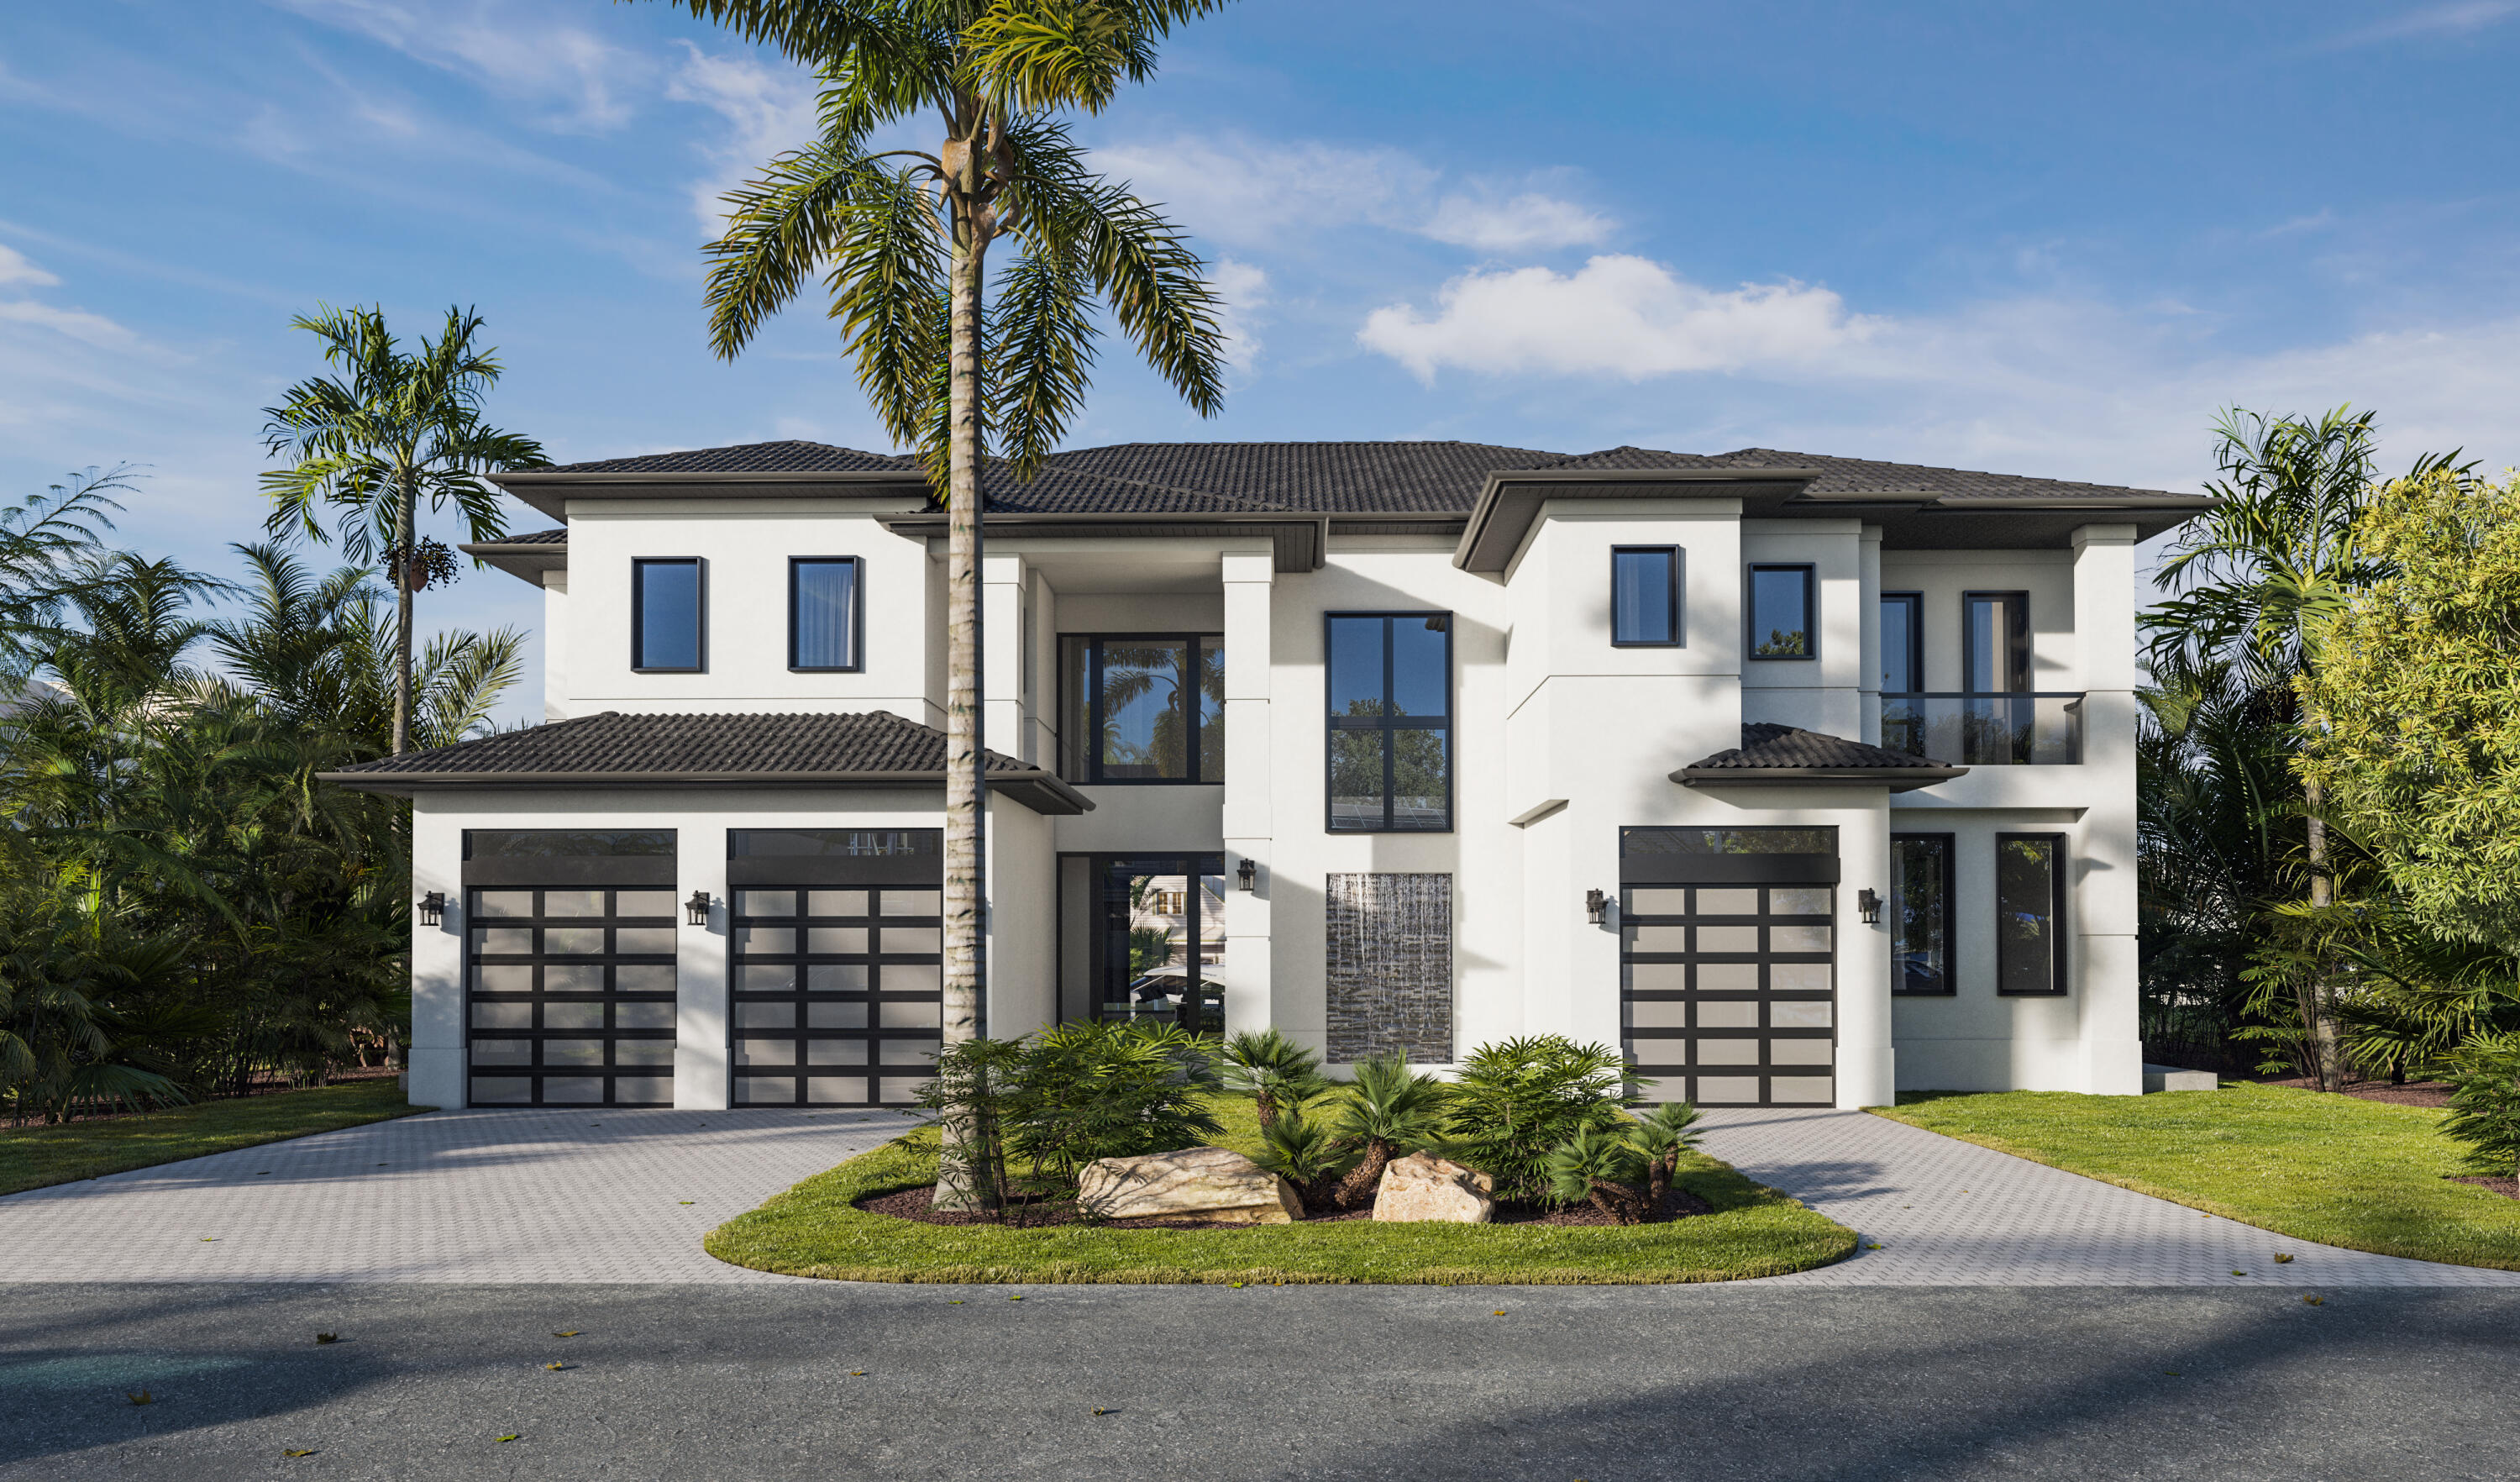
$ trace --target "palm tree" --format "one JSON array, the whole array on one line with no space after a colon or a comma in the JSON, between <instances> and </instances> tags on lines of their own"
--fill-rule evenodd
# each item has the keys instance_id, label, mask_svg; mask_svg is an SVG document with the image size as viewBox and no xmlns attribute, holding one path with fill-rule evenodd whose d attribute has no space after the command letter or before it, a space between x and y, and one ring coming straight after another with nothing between
<instances>
[{"instance_id":1,"label":"palm tree","mask_svg":"<svg viewBox=\"0 0 2520 1482\"><path fill-rule=\"evenodd\" d=\"M323 340L325 361L345 374L303 381L265 413L267 453L294 460L290 468L265 472L261 484L274 503L265 527L275 537L302 533L321 542L329 538L317 516L318 503L336 506L345 551L359 564L381 558L396 595L390 753L409 750L414 697L412 652L413 598L419 590L456 575L452 552L417 531L422 499L432 514L455 505L472 541L494 540L505 532L505 519L484 472L549 467L537 440L482 425L482 401L502 372L493 352L472 344L483 321L474 313L450 307L441 336L407 354L388 331L381 308L324 307L292 323Z\"/></svg>"},{"instance_id":2,"label":"palm tree","mask_svg":"<svg viewBox=\"0 0 2520 1482\"><path fill-rule=\"evenodd\" d=\"M1108 0L1048 4L1000 0L675 0L696 15L778 48L822 77L820 140L774 158L759 179L731 192L728 232L712 246L708 292L713 348L730 359L823 268L862 383L897 444L919 448L949 517L944 1038L951 1045L975 1033L985 978L980 930L982 832L979 626L982 468L993 450L1017 479L1033 477L1082 404L1105 310L1149 365L1202 415L1221 405L1224 353L1216 297L1178 229L1127 188L1091 171L1058 113L1101 111L1121 86L1152 75L1157 45L1176 23L1213 9L1219 0ZM940 131L936 150L871 150L878 128L931 114ZM988 251L1001 236L1023 248L989 291Z\"/></svg>"}]
</instances>

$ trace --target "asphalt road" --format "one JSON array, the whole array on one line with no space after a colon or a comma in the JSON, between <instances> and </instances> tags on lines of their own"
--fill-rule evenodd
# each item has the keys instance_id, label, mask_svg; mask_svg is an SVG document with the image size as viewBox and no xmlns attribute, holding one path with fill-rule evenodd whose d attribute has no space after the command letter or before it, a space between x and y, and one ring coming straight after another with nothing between
<instances>
[{"instance_id":1,"label":"asphalt road","mask_svg":"<svg viewBox=\"0 0 2520 1482\"><path fill-rule=\"evenodd\" d=\"M2520 1475L2520 1293L2339 1287L2308 1306L2303 1290L2032 1289L947 1287L798 1284L754 1286L0 1285L0 1479L224 1478L843 1479L1567 1479L2259 1478L2508 1479Z\"/></svg>"}]
</instances>

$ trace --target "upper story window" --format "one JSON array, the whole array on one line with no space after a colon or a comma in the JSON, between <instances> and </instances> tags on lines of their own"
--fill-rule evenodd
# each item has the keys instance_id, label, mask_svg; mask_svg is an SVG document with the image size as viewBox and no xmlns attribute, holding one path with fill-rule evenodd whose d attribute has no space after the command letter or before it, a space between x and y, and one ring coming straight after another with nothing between
<instances>
[{"instance_id":1,"label":"upper story window","mask_svg":"<svg viewBox=\"0 0 2520 1482\"><path fill-rule=\"evenodd\" d=\"M1922 595L1917 593L1883 593L1879 605L1880 692L1884 694L1911 694L1923 691Z\"/></svg>"},{"instance_id":2,"label":"upper story window","mask_svg":"<svg viewBox=\"0 0 2520 1482\"><path fill-rule=\"evenodd\" d=\"M789 615L788 667L796 671L852 672L863 669L863 561L853 557L789 559L788 602Z\"/></svg>"},{"instance_id":3,"label":"upper story window","mask_svg":"<svg viewBox=\"0 0 2520 1482\"><path fill-rule=\"evenodd\" d=\"M1817 657L1815 568L1808 564L1760 564L1749 566L1747 587L1748 657L1759 659L1809 659Z\"/></svg>"},{"instance_id":4,"label":"upper story window","mask_svg":"<svg viewBox=\"0 0 2520 1482\"><path fill-rule=\"evenodd\" d=\"M698 672L704 665L704 572L699 559L634 559L632 584L632 668L642 672Z\"/></svg>"},{"instance_id":5,"label":"upper story window","mask_svg":"<svg viewBox=\"0 0 2520 1482\"><path fill-rule=\"evenodd\" d=\"M1612 643L1620 647L1677 647L1683 644L1683 555L1679 547L1614 547L1612 551Z\"/></svg>"},{"instance_id":6,"label":"upper story window","mask_svg":"<svg viewBox=\"0 0 2520 1482\"><path fill-rule=\"evenodd\" d=\"M1971 592L1964 594L1963 657L1964 690L1971 694L2004 694L2030 692L2030 648L2027 594L2022 592Z\"/></svg>"},{"instance_id":7,"label":"upper story window","mask_svg":"<svg viewBox=\"0 0 2520 1482\"><path fill-rule=\"evenodd\" d=\"M1450 776L1450 612L1331 614L1328 618L1328 828L1334 831L1448 831L1452 827Z\"/></svg>"},{"instance_id":8,"label":"upper story window","mask_svg":"<svg viewBox=\"0 0 2520 1482\"><path fill-rule=\"evenodd\" d=\"M1062 773L1070 781L1082 784L1215 784L1224 781L1224 647L1218 635L1062 635Z\"/></svg>"}]
</instances>

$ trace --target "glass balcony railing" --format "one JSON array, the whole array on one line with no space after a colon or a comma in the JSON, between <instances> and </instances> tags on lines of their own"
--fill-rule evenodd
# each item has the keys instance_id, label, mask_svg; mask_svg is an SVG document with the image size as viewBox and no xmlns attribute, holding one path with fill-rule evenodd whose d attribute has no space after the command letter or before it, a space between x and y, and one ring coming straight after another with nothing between
<instances>
[{"instance_id":1,"label":"glass balcony railing","mask_svg":"<svg viewBox=\"0 0 2520 1482\"><path fill-rule=\"evenodd\" d=\"M2077 693L2009 693L2005 694L1883 693L1879 744L1956 766L2080 764L2081 759L2084 695Z\"/></svg>"}]
</instances>

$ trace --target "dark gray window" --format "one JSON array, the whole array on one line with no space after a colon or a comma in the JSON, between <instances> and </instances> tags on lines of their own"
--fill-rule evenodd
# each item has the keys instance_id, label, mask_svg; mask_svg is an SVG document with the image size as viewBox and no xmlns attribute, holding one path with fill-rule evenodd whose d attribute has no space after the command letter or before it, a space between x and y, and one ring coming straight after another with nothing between
<instances>
[{"instance_id":1,"label":"dark gray window","mask_svg":"<svg viewBox=\"0 0 2520 1482\"><path fill-rule=\"evenodd\" d=\"M632 605L633 644L632 668L650 672L693 672L702 668L703 578L701 562L696 559L634 560Z\"/></svg>"},{"instance_id":2,"label":"dark gray window","mask_svg":"<svg viewBox=\"0 0 2520 1482\"><path fill-rule=\"evenodd\" d=\"M789 563L789 668L800 671L851 672L862 669L863 566L859 558L791 558Z\"/></svg>"},{"instance_id":3,"label":"dark gray window","mask_svg":"<svg viewBox=\"0 0 2520 1482\"><path fill-rule=\"evenodd\" d=\"M1338 613L1328 616L1328 829L1336 831L1448 831L1452 827L1450 778L1450 613Z\"/></svg>"},{"instance_id":4,"label":"dark gray window","mask_svg":"<svg viewBox=\"0 0 2520 1482\"><path fill-rule=\"evenodd\" d=\"M2059 995L2066 991L2066 953L2064 930L2064 835L2001 833L1997 835L1998 988L2004 995Z\"/></svg>"},{"instance_id":5,"label":"dark gray window","mask_svg":"<svg viewBox=\"0 0 2520 1482\"><path fill-rule=\"evenodd\" d=\"M1972 694L2027 693L2031 688L2027 593L2017 592L1973 592L1964 594L1963 661L1965 692Z\"/></svg>"},{"instance_id":6,"label":"dark gray window","mask_svg":"<svg viewBox=\"0 0 2520 1482\"><path fill-rule=\"evenodd\" d=\"M1807 564L1754 565L1748 569L1748 656L1760 659L1808 659L1817 657L1814 567Z\"/></svg>"},{"instance_id":7,"label":"dark gray window","mask_svg":"<svg viewBox=\"0 0 2520 1482\"><path fill-rule=\"evenodd\" d=\"M1915 593L1883 593L1879 603L1880 692L1884 694L1910 694L1923 691L1922 595Z\"/></svg>"},{"instance_id":8,"label":"dark gray window","mask_svg":"<svg viewBox=\"0 0 2520 1482\"><path fill-rule=\"evenodd\" d=\"M1892 992L1905 995L1947 996L1956 992L1953 966L1955 881L1954 835L1948 834L1892 834L1889 914L1892 936L1893 966Z\"/></svg>"},{"instance_id":9,"label":"dark gray window","mask_svg":"<svg viewBox=\"0 0 2520 1482\"><path fill-rule=\"evenodd\" d=\"M1214 635L1063 635L1062 642L1063 707L1061 771L1069 781L1086 784L1216 784L1224 781L1224 664L1222 639Z\"/></svg>"},{"instance_id":10,"label":"dark gray window","mask_svg":"<svg viewBox=\"0 0 2520 1482\"><path fill-rule=\"evenodd\" d=\"M1683 644L1682 593L1683 589L1683 555L1678 547L1615 547L1612 552L1612 640L1615 647L1677 647Z\"/></svg>"}]
</instances>

